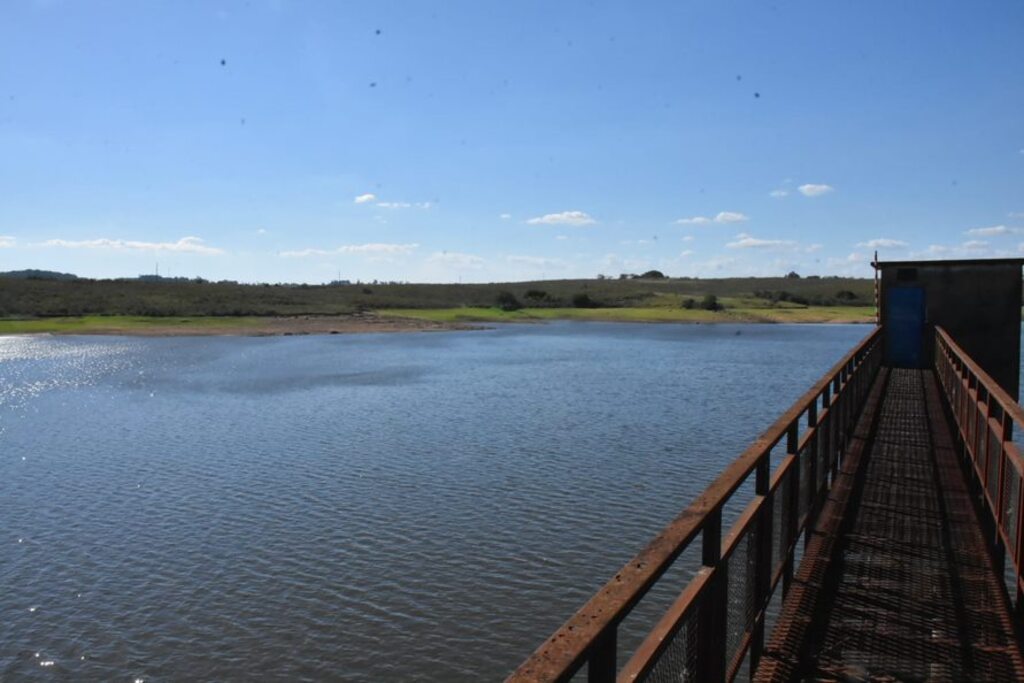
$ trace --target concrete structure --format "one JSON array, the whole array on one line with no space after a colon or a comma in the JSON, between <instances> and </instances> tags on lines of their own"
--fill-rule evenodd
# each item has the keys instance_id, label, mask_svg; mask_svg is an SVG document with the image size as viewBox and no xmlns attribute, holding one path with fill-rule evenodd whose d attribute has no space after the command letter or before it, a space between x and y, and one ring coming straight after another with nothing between
<instances>
[{"instance_id":1,"label":"concrete structure","mask_svg":"<svg viewBox=\"0 0 1024 683\"><path fill-rule=\"evenodd\" d=\"M880 277L880 320L886 332L883 364L890 367L927 368L934 365L934 329L936 325L943 327L977 363L1015 399L1019 399L1019 379L1022 290L1021 269L1024 259L1000 259L994 260L902 261L874 263Z\"/></svg>"}]
</instances>

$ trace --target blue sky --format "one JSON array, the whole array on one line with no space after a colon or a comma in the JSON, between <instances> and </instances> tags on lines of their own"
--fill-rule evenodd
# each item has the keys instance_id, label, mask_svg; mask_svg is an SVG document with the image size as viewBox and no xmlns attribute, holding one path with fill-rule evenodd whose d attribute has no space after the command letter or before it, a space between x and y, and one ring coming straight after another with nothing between
<instances>
[{"instance_id":1,"label":"blue sky","mask_svg":"<svg viewBox=\"0 0 1024 683\"><path fill-rule=\"evenodd\" d=\"M0 270L36 267L107 278L153 272L218 279L319 282L337 278L461 282L592 276L659 268L669 274L708 277L801 273L870 275L871 252L890 259L1024 256L1024 3L1016 2L321 2L80 2L8 0L0 4Z\"/></svg>"}]
</instances>

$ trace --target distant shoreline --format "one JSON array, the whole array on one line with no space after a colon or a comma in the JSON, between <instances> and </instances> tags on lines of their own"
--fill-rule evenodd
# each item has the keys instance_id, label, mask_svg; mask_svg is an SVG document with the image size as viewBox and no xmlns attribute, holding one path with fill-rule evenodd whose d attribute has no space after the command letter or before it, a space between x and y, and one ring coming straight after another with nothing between
<instances>
[{"instance_id":1,"label":"distant shoreline","mask_svg":"<svg viewBox=\"0 0 1024 683\"><path fill-rule=\"evenodd\" d=\"M274 336L383 333L476 330L488 323L534 323L561 320L666 324L763 324L786 323L819 324L874 323L874 311L863 307L822 307L755 309L732 309L713 311L658 308L609 308L575 309L542 308L505 311L495 308L400 309L342 315L259 316L108 316L55 317L0 320L0 335L31 334L72 335L79 334L160 337L183 336Z\"/></svg>"}]
</instances>

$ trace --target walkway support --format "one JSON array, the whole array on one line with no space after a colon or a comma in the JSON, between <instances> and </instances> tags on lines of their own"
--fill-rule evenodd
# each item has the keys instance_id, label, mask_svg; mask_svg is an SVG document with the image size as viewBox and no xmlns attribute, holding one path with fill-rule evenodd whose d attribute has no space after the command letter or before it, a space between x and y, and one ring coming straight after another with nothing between
<instances>
[{"instance_id":1,"label":"walkway support","mask_svg":"<svg viewBox=\"0 0 1024 683\"><path fill-rule=\"evenodd\" d=\"M512 682L569 680L586 665L588 681L692 680L697 681L733 680L749 660L750 672L756 668L763 648L767 607L780 587L784 595L789 589L797 546L825 500L881 363L881 328L876 328L838 363L765 432L686 509L539 648L507 679ZM622 669L618 672L618 626L688 547L700 538L702 567ZM722 512L752 476L755 495L727 533L723 534ZM785 449L772 473L772 453L775 448Z\"/></svg>"}]
</instances>

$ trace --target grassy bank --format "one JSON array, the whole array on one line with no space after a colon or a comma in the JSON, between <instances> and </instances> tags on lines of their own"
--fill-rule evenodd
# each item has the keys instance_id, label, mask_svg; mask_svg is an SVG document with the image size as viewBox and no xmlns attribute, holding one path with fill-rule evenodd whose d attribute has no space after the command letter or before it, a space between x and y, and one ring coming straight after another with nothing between
<instances>
[{"instance_id":1,"label":"grassy bank","mask_svg":"<svg viewBox=\"0 0 1024 683\"><path fill-rule=\"evenodd\" d=\"M612 308L526 308L515 311L505 311L495 308L471 307L428 309L393 309L386 311L388 315L440 322L526 322L558 319L627 322L724 323L835 323L839 322L862 323L874 323L874 307L852 306L812 307L770 308L766 307L732 308L720 311L659 307Z\"/></svg>"},{"instance_id":2,"label":"grassy bank","mask_svg":"<svg viewBox=\"0 0 1024 683\"><path fill-rule=\"evenodd\" d=\"M175 329L200 331L207 328L228 328L243 333L262 324L260 317L236 317L218 316L196 317L100 316L74 316L34 319L14 319L0 320L0 334L23 334L40 333L63 334L93 334L97 333L116 334L135 334Z\"/></svg>"}]
</instances>

